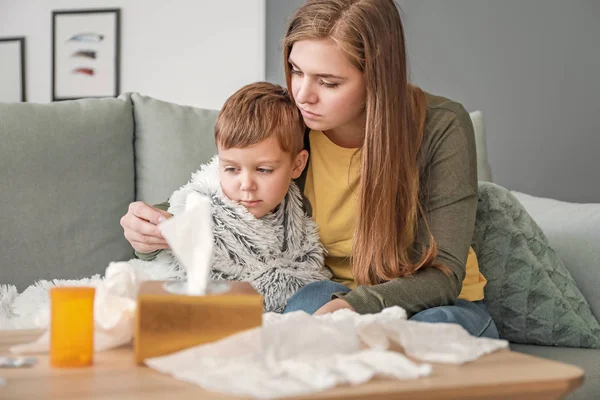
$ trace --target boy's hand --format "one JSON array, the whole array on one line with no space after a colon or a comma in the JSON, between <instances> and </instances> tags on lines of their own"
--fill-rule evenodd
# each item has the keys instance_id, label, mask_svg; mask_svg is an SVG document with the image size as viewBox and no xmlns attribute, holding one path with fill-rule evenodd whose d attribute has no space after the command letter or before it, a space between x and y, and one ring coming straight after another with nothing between
<instances>
[{"instance_id":1,"label":"boy's hand","mask_svg":"<svg viewBox=\"0 0 600 400\"><path fill-rule=\"evenodd\" d=\"M164 220L172 217L172 214L153 207L143 202L139 201L130 204L127 214L121 218L120 223L124 230L124 235L134 249L141 253L149 253L161 249L168 249L169 245L162 235L157 225Z\"/></svg>"},{"instance_id":2,"label":"boy's hand","mask_svg":"<svg viewBox=\"0 0 600 400\"><path fill-rule=\"evenodd\" d=\"M313 315L320 315L330 313L338 310L347 308L354 311L353 307L348 303L344 300L340 298L332 300L327 303L317 310Z\"/></svg>"}]
</instances>

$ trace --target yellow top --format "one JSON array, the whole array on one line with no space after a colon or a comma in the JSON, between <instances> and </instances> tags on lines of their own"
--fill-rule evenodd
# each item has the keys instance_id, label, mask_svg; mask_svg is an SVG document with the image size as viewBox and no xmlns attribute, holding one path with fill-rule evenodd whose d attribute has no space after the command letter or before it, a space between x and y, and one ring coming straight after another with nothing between
<instances>
[{"instance_id":1,"label":"yellow top","mask_svg":"<svg viewBox=\"0 0 600 400\"><path fill-rule=\"evenodd\" d=\"M353 278L350 262L352 243L358 204L358 195L360 156L360 150L340 147L333 143L321 131L311 131L309 139L311 151L304 192L312 207L312 216L319 228L319 234L322 242L328 253L325 260L327 266L331 269L334 276L333 280L344 284L353 289L357 286ZM487 282L480 272L475 253L471 247L466 266L466 275L459 298L471 301L482 300L484 296L483 288Z\"/></svg>"}]
</instances>

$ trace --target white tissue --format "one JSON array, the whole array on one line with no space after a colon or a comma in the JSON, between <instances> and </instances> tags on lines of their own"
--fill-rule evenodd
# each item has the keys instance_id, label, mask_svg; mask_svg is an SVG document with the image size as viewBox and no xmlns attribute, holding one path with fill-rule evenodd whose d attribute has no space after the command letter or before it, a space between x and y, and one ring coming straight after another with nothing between
<instances>
[{"instance_id":1,"label":"white tissue","mask_svg":"<svg viewBox=\"0 0 600 400\"><path fill-rule=\"evenodd\" d=\"M205 295L209 280L213 245L211 202L207 197L192 191L186 198L186 210L182 213L171 218L159 224L159 229L169 244L172 251L187 272L187 293L191 295Z\"/></svg>"},{"instance_id":2,"label":"white tissue","mask_svg":"<svg viewBox=\"0 0 600 400\"><path fill-rule=\"evenodd\" d=\"M390 350L392 342L402 346L407 354L417 359L435 362L459 364L474 360L485 354L508 347L507 341L473 337L458 324L433 324L406 320L406 312L400 307L390 307L377 314L361 315L346 309L317 317L301 312L282 314L268 313L263 316L263 326L234 335L216 342L191 348L169 355L146 360L149 367L209 390L266 399L300 395L323 390L342 384L360 384L377 376L411 379L431 375L432 365L415 363L399 352Z\"/></svg>"},{"instance_id":3,"label":"white tissue","mask_svg":"<svg viewBox=\"0 0 600 400\"><path fill-rule=\"evenodd\" d=\"M133 336L133 327L136 305L136 296L140 281L149 278L145 272L131 263L123 262L116 262L109 265L106 270L105 279L96 286L96 291L94 305L94 351L101 351L128 343ZM38 327L46 330L36 341L11 347L10 351L16 353L44 353L49 351L50 334L49 330L50 318L49 310L44 309L35 317Z\"/></svg>"}]
</instances>

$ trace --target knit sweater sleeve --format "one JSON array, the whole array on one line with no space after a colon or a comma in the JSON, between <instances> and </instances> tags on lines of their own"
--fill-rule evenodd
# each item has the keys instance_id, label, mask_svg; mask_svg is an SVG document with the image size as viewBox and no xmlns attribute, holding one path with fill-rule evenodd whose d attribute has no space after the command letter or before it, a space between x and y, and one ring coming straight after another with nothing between
<instances>
[{"instance_id":1,"label":"knit sweater sleeve","mask_svg":"<svg viewBox=\"0 0 600 400\"><path fill-rule=\"evenodd\" d=\"M448 275L437 269L430 267L422 269L410 276L396 279L382 284L370 286L360 286L349 294L337 293L333 297L343 297L358 313L376 313L387 307L398 305L405 309L409 317L427 308L453 304L456 300L461 290L466 271L466 262L474 228L477 203L477 175L475 142L473 128L469 115L460 104L439 98L434 98L435 107L430 105L426 122L426 130L421 152L421 171L422 203L425 209L425 217L438 247L438 254L434 263L447 266L452 272ZM420 256L422 246L429 247L428 232L426 226L421 218L418 225L415 247L415 256Z\"/></svg>"}]
</instances>

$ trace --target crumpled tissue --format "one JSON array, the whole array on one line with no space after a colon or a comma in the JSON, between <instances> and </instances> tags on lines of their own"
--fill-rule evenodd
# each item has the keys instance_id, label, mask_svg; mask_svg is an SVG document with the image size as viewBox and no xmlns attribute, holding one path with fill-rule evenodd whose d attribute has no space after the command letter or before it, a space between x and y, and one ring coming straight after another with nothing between
<instances>
[{"instance_id":1,"label":"crumpled tissue","mask_svg":"<svg viewBox=\"0 0 600 400\"><path fill-rule=\"evenodd\" d=\"M140 268L126 262L112 263L107 267L104 280L97 284L94 305L94 351L101 351L128 343L133 335L133 322L135 314L137 290L141 281L148 279L148 275ZM49 304L35 316L35 322L38 327L46 330L36 341L11 347L10 350L15 353L44 353L49 351L50 343L50 334L49 330L50 318Z\"/></svg>"},{"instance_id":2,"label":"crumpled tissue","mask_svg":"<svg viewBox=\"0 0 600 400\"><path fill-rule=\"evenodd\" d=\"M413 379L432 374L432 365L412 362L406 355L422 361L461 364L474 360L485 354L508 347L508 341L473 337L461 325L427 323L407 320L405 311L399 307L390 307L377 314L361 315L347 309L320 316L312 316L300 311L287 314L266 313L263 317L263 326L234 335L220 341L191 348L168 355L145 360L149 367L184 381L199 385L208 390L267 399L306 394L327 389L340 384L360 384L378 376L391 377L399 379ZM391 350L395 343L403 352Z\"/></svg>"}]
</instances>

